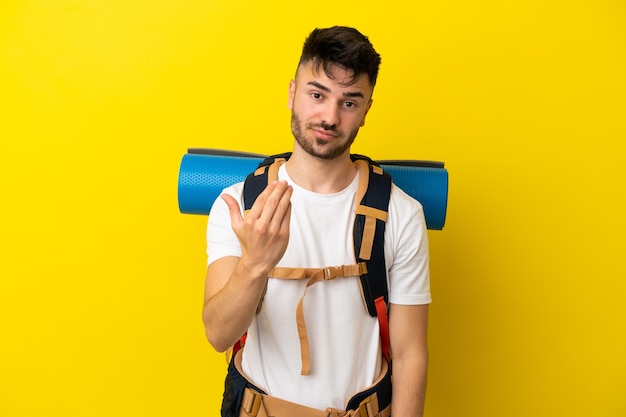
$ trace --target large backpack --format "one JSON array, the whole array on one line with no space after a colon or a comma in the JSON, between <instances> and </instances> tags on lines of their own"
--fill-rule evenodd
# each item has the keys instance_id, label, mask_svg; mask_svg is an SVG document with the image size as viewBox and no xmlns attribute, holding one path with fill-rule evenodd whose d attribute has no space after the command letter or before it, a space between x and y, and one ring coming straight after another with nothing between
<instances>
[{"instance_id":1,"label":"large backpack","mask_svg":"<svg viewBox=\"0 0 626 417\"><path fill-rule=\"evenodd\" d=\"M353 265L332 266L321 268L294 268L276 267L268 276L281 279L308 279L307 288L316 282L355 275L359 276L365 307L370 315L378 318L384 363L381 373L371 386L352 396L346 404L346 409L365 417L388 417L391 409L391 366L387 304L388 294L386 268L384 254L384 234L392 183L391 178L377 163L362 155L350 155L359 170L359 181L356 198L357 203L353 234L355 261ZM232 348L232 357L226 378L221 413L223 417L239 416L294 415L317 417L338 414L336 409L331 413L318 411L269 396L245 377L240 365L241 356L236 353L244 346L246 335ZM249 211L259 195L269 183L277 179L280 166L290 158L291 152L265 158L259 165L255 172L248 175L244 183L243 197L244 201L244 214ZM298 304L296 316L301 347L302 365L302 375L308 375L310 369L309 350L303 311L303 304L306 289ZM282 411L263 414L266 408ZM256 309L258 314L263 298Z\"/></svg>"}]
</instances>

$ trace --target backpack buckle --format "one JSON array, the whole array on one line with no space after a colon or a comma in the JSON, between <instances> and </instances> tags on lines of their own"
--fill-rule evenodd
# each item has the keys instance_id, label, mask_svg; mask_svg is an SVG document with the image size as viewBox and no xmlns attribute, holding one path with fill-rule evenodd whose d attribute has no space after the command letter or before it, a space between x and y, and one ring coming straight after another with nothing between
<instances>
[{"instance_id":1,"label":"backpack buckle","mask_svg":"<svg viewBox=\"0 0 626 417\"><path fill-rule=\"evenodd\" d=\"M250 388L245 388L243 394L241 407L247 414L253 416L257 416L261 407L262 402L263 398L262 394L261 394Z\"/></svg>"},{"instance_id":2,"label":"backpack buckle","mask_svg":"<svg viewBox=\"0 0 626 417\"><path fill-rule=\"evenodd\" d=\"M335 279L335 278L344 276L343 266L335 266L333 267L327 267L323 269L324 273L324 280L330 280Z\"/></svg>"},{"instance_id":3,"label":"backpack buckle","mask_svg":"<svg viewBox=\"0 0 626 417\"><path fill-rule=\"evenodd\" d=\"M359 276L367 273L367 266L365 262L361 262L356 265L350 265L334 266L321 268L321 272L323 275L323 280L330 280L334 279L338 277Z\"/></svg>"}]
</instances>

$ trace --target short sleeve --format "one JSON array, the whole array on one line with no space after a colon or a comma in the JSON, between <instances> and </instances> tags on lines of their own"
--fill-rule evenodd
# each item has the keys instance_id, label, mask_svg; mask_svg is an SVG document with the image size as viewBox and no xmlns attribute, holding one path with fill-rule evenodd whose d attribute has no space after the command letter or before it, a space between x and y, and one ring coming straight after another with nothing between
<instances>
[{"instance_id":1,"label":"short sleeve","mask_svg":"<svg viewBox=\"0 0 626 417\"><path fill-rule=\"evenodd\" d=\"M430 290L429 251L427 229L422 205L399 188L394 185L392 190L385 236L385 250L387 263L389 286L389 302L394 304L413 305L428 304L432 301Z\"/></svg>"}]
</instances>

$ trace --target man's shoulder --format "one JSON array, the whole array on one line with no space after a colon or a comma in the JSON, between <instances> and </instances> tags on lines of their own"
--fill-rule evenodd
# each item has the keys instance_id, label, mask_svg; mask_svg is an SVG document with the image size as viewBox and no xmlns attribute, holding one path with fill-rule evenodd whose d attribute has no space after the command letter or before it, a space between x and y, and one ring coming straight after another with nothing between
<instances>
[{"instance_id":1,"label":"man's shoulder","mask_svg":"<svg viewBox=\"0 0 626 417\"><path fill-rule=\"evenodd\" d=\"M226 194L230 195L238 201L240 205L242 204L243 182L237 182L223 189L218 197L216 198L211 207L210 213L210 218L221 212L228 213L228 207L220 195Z\"/></svg>"},{"instance_id":2,"label":"man's shoulder","mask_svg":"<svg viewBox=\"0 0 626 417\"><path fill-rule=\"evenodd\" d=\"M222 193L226 193L233 196L234 197L239 198L243 192L244 182L245 181L241 181L233 184L223 189Z\"/></svg>"},{"instance_id":3,"label":"man's shoulder","mask_svg":"<svg viewBox=\"0 0 626 417\"><path fill-rule=\"evenodd\" d=\"M417 200L408 194L394 183L392 183L391 193L390 198L390 211L393 209L397 209L401 211L406 211L408 210L413 213L417 211L423 211L423 207L421 203Z\"/></svg>"}]
</instances>

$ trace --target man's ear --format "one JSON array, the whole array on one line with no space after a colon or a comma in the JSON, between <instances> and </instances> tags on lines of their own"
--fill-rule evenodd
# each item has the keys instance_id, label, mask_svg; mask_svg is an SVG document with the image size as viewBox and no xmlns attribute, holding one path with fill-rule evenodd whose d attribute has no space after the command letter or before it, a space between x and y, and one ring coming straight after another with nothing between
<instances>
[{"instance_id":1,"label":"man's ear","mask_svg":"<svg viewBox=\"0 0 626 417\"><path fill-rule=\"evenodd\" d=\"M364 115L362 120L360 124L360 127L364 126L366 117L373 103L373 101L371 98L369 102L367 105L367 107Z\"/></svg>"},{"instance_id":2,"label":"man's ear","mask_svg":"<svg viewBox=\"0 0 626 417\"><path fill-rule=\"evenodd\" d=\"M291 80L289 86L288 106L288 107L291 111L293 108L293 102L295 94L296 86L295 81L293 80Z\"/></svg>"}]
</instances>

